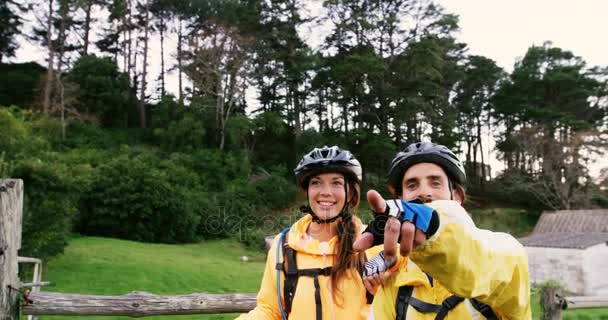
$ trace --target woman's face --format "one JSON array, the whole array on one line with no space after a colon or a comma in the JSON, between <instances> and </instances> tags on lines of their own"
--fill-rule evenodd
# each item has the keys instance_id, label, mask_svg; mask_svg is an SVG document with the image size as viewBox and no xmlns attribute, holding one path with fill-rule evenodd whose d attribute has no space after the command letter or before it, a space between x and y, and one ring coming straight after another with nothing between
<instances>
[{"instance_id":1,"label":"woman's face","mask_svg":"<svg viewBox=\"0 0 608 320\"><path fill-rule=\"evenodd\" d=\"M346 182L343 175L338 173L324 173L312 177L309 182L308 187L308 193L310 206L314 213L318 218L323 220L332 218L338 215L344 207L345 201L346 200L345 187Z\"/></svg>"}]
</instances>

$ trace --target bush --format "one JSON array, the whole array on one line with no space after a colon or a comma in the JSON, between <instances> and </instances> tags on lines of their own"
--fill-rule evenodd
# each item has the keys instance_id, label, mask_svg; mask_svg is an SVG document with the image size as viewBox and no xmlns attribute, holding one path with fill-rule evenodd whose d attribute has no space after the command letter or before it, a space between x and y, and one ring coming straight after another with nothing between
<instances>
[{"instance_id":1,"label":"bush","mask_svg":"<svg viewBox=\"0 0 608 320\"><path fill-rule=\"evenodd\" d=\"M77 191L67 173L67 167L60 164L43 162L38 159L19 161L14 169L12 174L14 178L24 179L24 200L23 223L21 255L35 257L44 259L62 252L67 243L67 239L71 230L72 220L76 213Z\"/></svg>"},{"instance_id":2,"label":"bush","mask_svg":"<svg viewBox=\"0 0 608 320\"><path fill-rule=\"evenodd\" d=\"M0 108L0 150L10 153L17 152L20 146L26 142L29 135L26 125L19 119L7 108Z\"/></svg>"},{"instance_id":3,"label":"bush","mask_svg":"<svg viewBox=\"0 0 608 320\"><path fill-rule=\"evenodd\" d=\"M287 207L294 201L297 190L295 179L287 179L285 178L287 171L284 166L277 166L272 168L269 174L267 173L263 174L259 179L252 181L252 185L256 193L253 200L257 205L271 209L282 209Z\"/></svg>"},{"instance_id":4,"label":"bush","mask_svg":"<svg viewBox=\"0 0 608 320\"><path fill-rule=\"evenodd\" d=\"M198 200L200 189L196 189L197 181L189 178L197 175L147 154L133 156L124 154L100 166L94 176L91 190L83 196L80 207L81 213L78 225L79 230L85 234L114 237L138 241L174 243L179 242L190 242L196 240L196 231L200 218L198 214L199 209Z\"/></svg>"}]
</instances>

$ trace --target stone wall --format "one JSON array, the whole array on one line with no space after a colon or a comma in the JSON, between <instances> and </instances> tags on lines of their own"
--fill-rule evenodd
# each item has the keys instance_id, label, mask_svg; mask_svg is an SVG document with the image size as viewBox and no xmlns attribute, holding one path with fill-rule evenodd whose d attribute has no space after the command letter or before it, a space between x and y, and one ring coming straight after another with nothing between
<instances>
[{"instance_id":1,"label":"stone wall","mask_svg":"<svg viewBox=\"0 0 608 320\"><path fill-rule=\"evenodd\" d=\"M608 296L608 245L604 243L589 248L584 251L584 259L585 287L585 294L589 295Z\"/></svg>"},{"instance_id":2,"label":"stone wall","mask_svg":"<svg viewBox=\"0 0 608 320\"><path fill-rule=\"evenodd\" d=\"M583 267L584 263L584 250L578 249L547 248L537 247L526 247L528 255L529 263L530 282L534 284L549 280L554 280L558 281L565 286L567 290L577 295L585 295L585 271Z\"/></svg>"}]
</instances>

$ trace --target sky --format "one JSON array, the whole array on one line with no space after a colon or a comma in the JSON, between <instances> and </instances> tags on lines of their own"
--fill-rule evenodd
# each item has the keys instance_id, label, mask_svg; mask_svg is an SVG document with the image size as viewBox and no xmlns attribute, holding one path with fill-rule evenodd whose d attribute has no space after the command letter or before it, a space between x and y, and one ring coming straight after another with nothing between
<instances>
[{"instance_id":1,"label":"sky","mask_svg":"<svg viewBox=\"0 0 608 320\"><path fill-rule=\"evenodd\" d=\"M576 1L556 0L438 0L446 11L459 15L460 27L459 40L468 44L470 54L482 55L491 58L500 66L510 72L517 59L522 57L531 45L541 45L546 41L551 41L554 46L571 51L585 60L589 66L608 66L608 0L580 0ZM605 156L598 159L589 169L592 177L599 177L600 169L608 167L608 158Z\"/></svg>"},{"instance_id":2,"label":"sky","mask_svg":"<svg viewBox=\"0 0 608 320\"><path fill-rule=\"evenodd\" d=\"M482 55L491 58L500 66L510 72L517 59L522 57L531 45L541 45L546 41L551 41L554 46L571 51L585 60L589 66L608 66L608 0L580 0L576 1L556 0L439 0L440 4L449 12L459 15L460 27L459 40L468 44L470 54ZM590 167L591 177L597 177L601 169L608 167L608 159L605 155Z\"/></svg>"},{"instance_id":3,"label":"sky","mask_svg":"<svg viewBox=\"0 0 608 320\"><path fill-rule=\"evenodd\" d=\"M585 60L589 66L608 66L608 0L581 0L575 1L555 0L437 0L439 4L444 7L446 13L459 15L460 29L457 35L458 40L468 44L469 54L481 55L493 59L501 67L508 71L512 71L514 63L525 54L526 50L532 45L541 45L546 41L551 41L554 46L571 51ZM22 45L12 62L21 62L34 60L44 65L45 51L22 41ZM301 36L314 48L321 43L329 28L316 25L304 26L300 31ZM149 60L150 80L155 79L160 71L160 54L159 41L152 41ZM320 0L308 0L305 15L317 16L322 9ZM608 157L602 157L591 169L592 176L597 176L601 168L608 167ZM177 79L174 73L168 77L168 91L177 92ZM255 103L255 90L250 90L248 94L249 100ZM175 37L170 36L166 43L170 44L176 41Z\"/></svg>"}]
</instances>

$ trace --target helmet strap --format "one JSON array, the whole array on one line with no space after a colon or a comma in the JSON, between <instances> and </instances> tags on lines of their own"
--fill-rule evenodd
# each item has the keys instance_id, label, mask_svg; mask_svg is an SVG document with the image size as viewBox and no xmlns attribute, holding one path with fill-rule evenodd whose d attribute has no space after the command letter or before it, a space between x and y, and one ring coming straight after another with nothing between
<instances>
[{"instance_id":1,"label":"helmet strap","mask_svg":"<svg viewBox=\"0 0 608 320\"><path fill-rule=\"evenodd\" d=\"M451 180L448 176L448 184L450 195L450 200L454 200L453 197L453 185L452 178Z\"/></svg>"}]
</instances>

